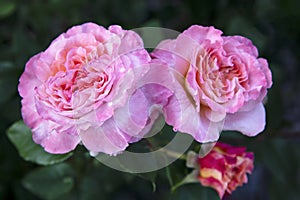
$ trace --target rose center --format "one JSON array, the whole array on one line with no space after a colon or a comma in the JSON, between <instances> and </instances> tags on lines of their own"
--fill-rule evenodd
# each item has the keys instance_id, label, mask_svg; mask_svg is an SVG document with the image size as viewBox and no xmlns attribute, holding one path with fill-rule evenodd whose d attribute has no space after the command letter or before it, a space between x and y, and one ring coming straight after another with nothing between
<instances>
[{"instance_id":1,"label":"rose center","mask_svg":"<svg viewBox=\"0 0 300 200\"><path fill-rule=\"evenodd\" d=\"M196 80L199 86L206 96L216 102L221 104L225 103L229 100L234 97L234 94L238 91L241 84L244 84L245 78L241 73L241 72L236 66L234 62L231 66L221 63L219 57L212 54L207 53L205 54L200 54L198 57L196 65L197 65Z\"/></svg>"}]
</instances>

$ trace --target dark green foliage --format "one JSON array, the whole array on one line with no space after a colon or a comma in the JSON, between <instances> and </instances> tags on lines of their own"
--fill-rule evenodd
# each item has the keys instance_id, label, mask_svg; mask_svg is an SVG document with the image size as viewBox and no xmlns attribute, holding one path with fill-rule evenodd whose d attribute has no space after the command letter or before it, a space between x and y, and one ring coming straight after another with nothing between
<instances>
[{"instance_id":1,"label":"dark green foliage","mask_svg":"<svg viewBox=\"0 0 300 200\"><path fill-rule=\"evenodd\" d=\"M52 154L45 152L43 148L39 145L33 142L32 138L32 134L30 130L22 121L19 121L15 123L7 130L7 134L12 143L14 144L18 151L20 155L24 160L33 162L37 164L44 165L50 165L64 161L72 155L72 153L58 155Z\"/></svg>"}]
</instances>

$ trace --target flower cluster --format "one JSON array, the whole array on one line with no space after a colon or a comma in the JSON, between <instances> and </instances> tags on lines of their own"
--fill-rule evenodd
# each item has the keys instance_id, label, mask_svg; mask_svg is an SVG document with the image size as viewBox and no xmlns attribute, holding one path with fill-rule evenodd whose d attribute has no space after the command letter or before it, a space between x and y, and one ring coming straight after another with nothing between
<instances>
[{"instance_id":1,"label":"flower cluster","mask_svg":"<svg viewBox=\"0 0 300 200\"><path fill-rule=\"evenodd\" d=\"M31 128L34 141L42 146L48 152L58 154L69 152L75 149L80 142L93 154L103 152L110 155L115 155L125 150L130 143L139 141L149 130L160 113L164 116L166 123L174 127L174 130L190 134L199 142L217 141L222 130L237 130L249 136L254 136L263 130L265 125L265 112L262 102L272 84L271 75L266 59L258 58L258 52L254 45L246 38L239 36L221 36L222 32L212 27L192 26L181 34L176 39L162 41L150 55L145 49L142 40L138 34L132 31L124 30L119 26L114 25L106 29L93 23L88 23L71 28L54 40L46 50L32 57L27 63L18 87L22 102L22 115L25 123Z\"/></svg>"}]
</instances>

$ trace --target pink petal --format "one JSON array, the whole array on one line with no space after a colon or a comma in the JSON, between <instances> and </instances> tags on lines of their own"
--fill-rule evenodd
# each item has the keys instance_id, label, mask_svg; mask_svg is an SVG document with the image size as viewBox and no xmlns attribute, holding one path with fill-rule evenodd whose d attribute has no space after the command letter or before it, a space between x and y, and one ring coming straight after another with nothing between
<instances>
[{"instance_id":1,"label":"pink petal","mask_svg":"<svg viewBox=\"0 0 300 200\"><path fill-rule=\"evenodd\" d=\"M262 103L260 103L251 110L250 111L238 112L234 114L228 114L226 117L224 126L224 130L233 130L242 132L244 135L251 136L255 136L264 130L266 121L265 117L265 111L264 107Z\"/></svg>"},{"instance_id":2,"label":"pink petal","mask_svg":"<svg viewBox=\"0 0 300 200\"><path fill-rule=\"evenodd\" d=\"M116 110L114 116L114 120L117 126L123 131L129 135L133 136L137 136L139 133L146 125L148 117L148 111L149 107L148 102L143 92L139 90L137 90L130 98L128 103L124 106Z\"/></svg>"},{"instance_id":3,"label":"pink petal","mask_svg":"<svg viewBox=\"0 0 300 200\"><path fill-rule=\"evenodd\" d=\"M118 129L112 117L110 119L106 121L99 127L95 126L91 126L86 130L80 130L79 133L82 142L86 148L90 151L94 153L97 153L102 152L111 155L115 155L125 150L128 145L127 139L123 133Z\"/></svg>"},{"instance_id":4,"label":"pink petal","mask_svg":"<svg viewBox=\"0 0 300 200\"><path fill-rule=\"evenodd\" d=\"M209 40L211 43L222 42L223 39L221 37L222 33L223 32L211 26L209 27L205 27L197 25L194 25L192 26L183 32L178 38L179 41L180 36L184 35L189 37L196 41L196 42L200 44L206 40Z\"/></svg>"},{"instance_id":5,"label":"pink petal","mask_svg":"<svg viewBox=\"0 0 300 200\"><path fill-rule=\"evenodd\" d=\"M258 56L258 52L257 48L253 45L252 41L244 37L240 36L223 36L224 42L224 48L226 51L227 52L234 52L238 54L240 54L242 51L251 55L252 56L256 57Z\"/></svg>"},{"instance_id":6,"label":"pink petal","mask_svg":"<svg viewBox=\"0 0 300 200\"><path fill-rule=\"evenodd\" d=\"M269 69L267 60L263 58L259 58L258 61L260 65L260 67L264 73L266 77L267 83L267 88L270 88L272 85L272 75L270 69Z\"/></svg>"},{"instance_id":7,"label":"pink petal","mask_svg":"<svg viewBox=\"0 0 300 200\"><path fill-rule=\"evenodd\" d=\"M118 127L127 134L135 137L142 138L150 129L157 118L162 111L162 107L166 105L168 102L169 97L174 93L164 85L170 86L168 85L173 85L168 81L173 81L166 76L159 77L157 75L159 69L160 73L164 73L165 66L156 66L154 63L148 72L143 77L138 83L137 89L129 98L129 100L126 105L116 110L114 115L114 119ZM165 80L158 80L163 79Z\"/></svg>"},{"instance_id":8,"label":"pink petal","mask_svg":"<svg viewBox=\"0 0 300 200\"><path fill-rule=\"evenodd\" d=\"M79 144L80 140L80 139L76 133L76 128L72 127L64 131L58 131L55 129L51 129L51 124L45 121L41 123L36 128L32 130L33 134L33 140L37 143L42 145L47 152L55 154L61 154L69 152L75 149L78 144Z\"/></svg>"},{"instance_id":9,"label":"pink petal","mask_svg":"<svg viewBox=\"0 0 300 200\"><path fill-rule=\"evenodd\" d=\"M219 116L210 116L210 118L218 122L211 121L205 116L209 113L205 113L205 110L200 107L200 112L197 112L193 100L189 97L185 91L183 86L178 83L176 87L176 91L174 93L167 106L165 106L164 111L166 123L174 127L174 130L189 134L193 136L195 140L202 143L216 141L219 137L220 132L223 124L223 120L219 121ZM211 113L209 114L213 115L216 113Z\"/></svg>"}]
</instances>

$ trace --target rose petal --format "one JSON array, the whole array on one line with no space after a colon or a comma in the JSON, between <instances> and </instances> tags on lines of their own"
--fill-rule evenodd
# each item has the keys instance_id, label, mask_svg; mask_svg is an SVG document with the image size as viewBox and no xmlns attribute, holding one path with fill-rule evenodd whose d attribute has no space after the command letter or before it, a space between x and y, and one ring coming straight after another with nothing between
<instances>
[{"instance_id":1,"label":"rose petal","mask_svg":"<svg viewBox=\"0 0 300 200\"><path fill-rule=\"evenodd\" d=\"M205 27L197 25L193 25L183 32L178 38L187 36L191 38L197 42L199 44L200 44L205 41L210 41L211 43L222 42L222 37L221 39L222 31L218 30L211 26L209 27Z\"/></svg>"},{"instance_id":2,"label":"rose petal","mask_svg":"<svg viewBox=\"0 0 300 200\"><path fill-rule=\"evenodd\" d=\"M103 123L102 125L98 127L94 126L90 126L87 130L79 130L79 134L83 144L90 151L95 153L102 152L103 152L110 155L115 155L125 150L125 149L128 145L127 139L124 135L117 127L113 119L111 118Z\"/></svg>"},{"instance_id":3,"label":"rose petal","mask_svg":"<svg viewBox=\"0 0 300 200\"><path fill-rule=\"evenodd\" d=\"M72 127L63 131L62 130L51 128L56 125L52 123L44 121L44 122L39 124L37 127L32 130L33 134L33 140L37 143L42 145L47 152L55 154L61 154L69 152L75 149L78 144L79 144L80 140L80 139L77 134L75 129Z\"/></svg>"},{"instance_id":4,"label":"rose petal","mask_svg":"<svg viewBox=\"0 0 300 200\"><path fill-rule=\"evenodd\" d=\"M224 130L232 130L239 131L248 136L255 136L264 130L265 126L265 111L264 107L262 103L258 103L253 109L249 111L239 112L232 114L228 114L226 117L224 126Z\"/></svg>"}]
</instances>

